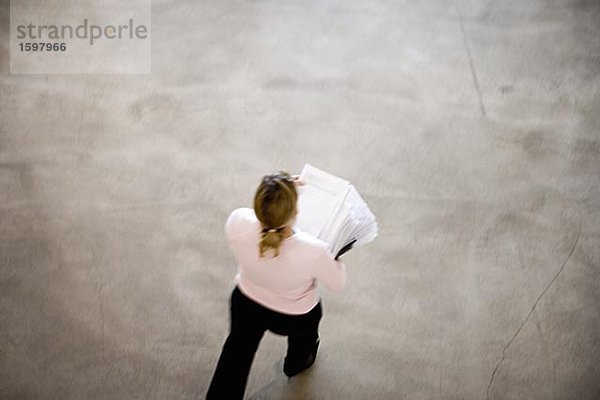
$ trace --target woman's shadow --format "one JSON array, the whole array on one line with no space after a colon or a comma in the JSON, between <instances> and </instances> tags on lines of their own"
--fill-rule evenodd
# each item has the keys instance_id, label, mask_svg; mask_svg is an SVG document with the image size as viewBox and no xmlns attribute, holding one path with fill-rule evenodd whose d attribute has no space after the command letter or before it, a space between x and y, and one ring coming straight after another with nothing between
<instances>
[{"instance_id":1,"label":"woman's shadow","mask_svg":"<svg viewBox=\"0 0 600 400\"><path fill-rule=\"evenodd\" d=\"M249 396L247 400L294 400L305 399L310 400L318 398L312 391L311 377L316 373L317 363L310 368L292 378L288 378L282 373L283 363L282 359L273 364L273 369L278 377L274 379Z\"/></svg>"}]
</instances>

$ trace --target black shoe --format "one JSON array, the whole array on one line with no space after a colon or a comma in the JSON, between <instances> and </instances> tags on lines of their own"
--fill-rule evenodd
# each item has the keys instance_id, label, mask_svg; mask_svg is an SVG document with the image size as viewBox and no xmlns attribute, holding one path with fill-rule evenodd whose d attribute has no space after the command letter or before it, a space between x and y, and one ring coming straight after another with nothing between
<instances>
[{"instance_id":1,"label":"black shoe","mask_svg":"<svg viewBox=\"0 0 600 400\"><path fill-rule=\"evenodd\" d=\"M316 359L317 351L320 343L320 339L317 339L310 354L309 355L307 360L305 364L299 368L291 368L284 364L283 370L285 375L290 378L302 372L311 367L314 363Z\"/></svg>"}]
</instances>

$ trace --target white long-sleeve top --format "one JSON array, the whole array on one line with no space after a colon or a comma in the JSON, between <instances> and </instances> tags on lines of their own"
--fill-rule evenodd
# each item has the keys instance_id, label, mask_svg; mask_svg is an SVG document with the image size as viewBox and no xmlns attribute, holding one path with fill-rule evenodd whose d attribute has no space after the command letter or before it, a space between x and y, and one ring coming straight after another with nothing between
<instances>
[{"instance_id":1,"label":"white long-sleeve top","mask_svg":"<svg viewBox=\"0 0 600 400\"><path fill-rule=\"evenodd\" d=\"M259 243L262 228L253 210L249 208L238 208L229 215L225 225L225 231L230 247L234 253L238 264L238 273L235 280L241 291L247 296L263 306L282 313L295 315L307 313L320 301L317 289L317 281L321 281L331 291L341 291L346 284L346 268L342 260L335 260L325 242L307 233L295 229L295 233L282 242L279 256L273 257L274 251L266 251L264 257L259 257Z\"/></svg>"}]
</instances>

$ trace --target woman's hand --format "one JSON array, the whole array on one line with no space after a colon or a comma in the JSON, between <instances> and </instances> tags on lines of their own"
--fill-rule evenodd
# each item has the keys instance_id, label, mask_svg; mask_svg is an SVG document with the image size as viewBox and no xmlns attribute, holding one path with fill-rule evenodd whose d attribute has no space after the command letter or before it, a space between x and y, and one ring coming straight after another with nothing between
<instances>
[{"instance_id":1,"label":"woman's hand","mask_svg":"<svg viewBox=\"0 0 600 400\"><path fill-rule=\"evenodd\" d=\"M299 175L292 175L291 177L293 180L295 185L298 186L302 186L306 183L300 179Z\"/></svg>"}]
</instances>

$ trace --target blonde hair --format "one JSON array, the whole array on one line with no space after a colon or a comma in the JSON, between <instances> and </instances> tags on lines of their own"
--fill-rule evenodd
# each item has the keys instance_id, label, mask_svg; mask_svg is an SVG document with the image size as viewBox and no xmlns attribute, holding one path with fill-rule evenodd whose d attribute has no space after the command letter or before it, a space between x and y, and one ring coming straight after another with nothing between
<instances>
[{"instance_id":1,"label":"blonde hair","mask_svg":"<svg viewBox=\"0 0 600 400\"><path fill-rule=\"evenodd\" d=\"M283 229L290 223L296 212L297 194L294 182L289 173L280 170L278 173L264 176L256 191L254 199L254 210L256 215L262 226L261 239L258 244L260 257L264 257L265 253L270 249L274 250L276 258L279 254L279 249L284 239Z\"/></svg>"}]
</instances>

